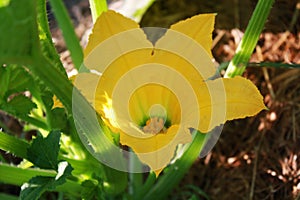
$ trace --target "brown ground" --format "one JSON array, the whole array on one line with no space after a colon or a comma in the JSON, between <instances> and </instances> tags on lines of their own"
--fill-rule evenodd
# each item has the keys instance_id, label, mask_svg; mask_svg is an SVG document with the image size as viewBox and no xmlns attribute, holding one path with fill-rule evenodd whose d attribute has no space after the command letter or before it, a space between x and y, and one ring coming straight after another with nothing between
<instances>
[{"instance_id":1,"label":"brown ground","mask_svg":"<svg viewBox=\"0 0 300 200\"><path fill-rule=\"evenodd\" d=\"M234 121L226 123L221 136L213 150L206 157L196 161L182 182L180 186L193 185L203 190L212 199L271 199L300 199L300 83L300 69L282 69L249 67L244 75L254 82L265 97L265 102L270 111L264 111L255 117ZM142 26L161 26L166 27L172 23L198 13L207 12L217 12L216 29L214 33L214 44L213 53L218 63L229 61L232 57L240 39L241 33L245 28L255 6L255 1L221 0L206 1L192 0L171 0L165 1L157 0L141 21ZM252 57L250 62L279 62L300 64L300 22L291 23L296 11L296 0L276 0L264 32ZM86 31L91 25L91 18L89 14L87 1L83 0L69 6L76 26L76 31L84 46L87 35ZM59 30L51 23L55 43L68 72L72 72L72 64ZM186 195L182 195L183 190L178 188L171 199L188 199Z\"/></svg>"}]
</instances>

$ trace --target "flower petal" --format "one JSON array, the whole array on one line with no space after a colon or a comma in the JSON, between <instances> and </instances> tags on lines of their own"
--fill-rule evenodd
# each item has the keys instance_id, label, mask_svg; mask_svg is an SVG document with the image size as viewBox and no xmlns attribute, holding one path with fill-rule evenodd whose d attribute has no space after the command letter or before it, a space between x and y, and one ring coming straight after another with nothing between
<instances>
[{"instance_id":1,"label":"flower petal","mask_svg":"<svg viewBox=\"0 0 300 200\"><path fill-rule=\"evenodd\" d=\"M170 36L172 32L172 30L178 32L182 33L189 37L195 41L205 49L205 50L210 56L212 58L211 50L212 44L212 32L214 27L214 23L216 14L200 14L179 22L172 25L165 35L166 36L161 37L157 43L167 43L171 42L174 43L174 37ZM183 44L182 43L177 41L176 42L179 46ZM184 47L187 51L188 49L189 48Z\"/></svg>"},{"instance_id":2,"label":"flower petal","mask_svg":"<svg viewBox=\"0 0 300 200\"><path fill-rule=\"evenodd\" d=\"M94 102L95 91L99 78L99 76L95 74L91 73L81 73L72 76L68 78L77 88L87 100L89 103L93 104ZM53 98L54 103L53 107L63 107L62 103L59 100L55 95Z\"/></svg>"},{"instance_id":3,"label":"flower petal","mask_svg":"<svg viewBox=\"0 0 300 200\"><path fill-rule=\"evenodd\" d=\"M105 40L114 35L124 31L132 29L139 28L139 25L132 20L128 18L126 18L122 15L115 12L111 10L106 11L108 12L103 12L96 21L93 27L92 34L90 34L89 39L88 45L86 47L84 51L85 56L89 54L95 47Z\"/></svg>"},{"instance_id":4,"label":"flower petal","mask_svg":"<svg viewBox=\"0 0 300 200\"><path fill-rule=\"evenodd\" d=\"M157 111L156 116L163 118L165 121L169 119L171 124L179 124L180 122L181 111L180 109L178 100L173 92L169 89L161 85L155 84L148 84L139 88L131 95L129 103L129 111L132 117L132 121L137 124L141 124L145 122L145 116L148 120L151 116L151 108L153 111L153 116ZM156 111L154 110L156 105Z\"/></svg>"},{"instance_id":5,"label":"flower petal","mask_svg":"<svg viewBox=\"0 0 300 200\"><path fill-rule=\"evenodd\" d=\"M70 79L76 87L82 94L87 100L89 103L93 105L94 103L95 96L96 92L97 84L99 80L99 75L91 73L80 73L71 77L70 78Z\"/></svg>"},{"instance_id":6,"label":"flower petal","mask_svg":"<svg viewBox=\"0 0 300 200\"><path fill-rule=\"evenodd\" d=\"M184 73L189 73L189 77L193 79L195 76L198 77L200 76L202 80L206 80L215 75L216 69L213 63L210 49L211 45L211 34L213 26L214 15L210 14L211 15L199 15L187 20L174 25L167 31L165 35L158 40L155 45L154 56L156 53L156 61L160 63L167 61L169 66L173 67L177 70ZM178 60L184 60L190 64L182 66L176 68ZM200 28L198 32L194 32L194 27L192 26L199 27L194 24L198 23ZM171 58L172 54L174 55L178 55L177 59ZM194 73L190 73L192 69L194 69ZM203 30L201 24L203 24Z\"/></svg>"},{"instance_id":7,"label":"flower petal","mask_svg":"<svg viewBox=\"0 0 300 200\"><path fill-rule=\"evenodd\" d=\"M266 108L263 102L263 98L256 87L251 81L241 77L237 77L233 78L220 78L215 80L209 81L199 87L208 88L207 94L203 93L201 94L207 97L201 98L199 102L200 116L200 121L198 129L201 132L207 132L211 130L215 127L223 123L228 120L243 118L256 115L257 113ZM201 90L205 92L205 89Z\"/></svg>"},{"instance_id":8,"label":"flower petal","mask_svg":"<svg viewBox=\"0 0 300 200\"><path fill-rule=\"evenodd\" d=\"M167 133L161 134L156 134L151 137L147 138L141 138L133 137L127 134L121 133L120 140L121 144L130 146L137 155L140 160L151 168L151 170L155 172L157 176L161 171L171 160L174 156L175 149L178 144L183 144L191 142L192 138L191 134L187 131L179 131L179 126L173 125L168 129Z\"/></svg>"},{"instance_id":9,"label":"flower petal","mask_svg":"<svg viewBox=\"0 0 300 200\"><path fill-rule=\"evenodd\" d=\"M223 79L226 91L226 120L230 120L252 116L256 115L259 112L264 109L267 109L263 101L263 97L260 93L256 86L249 80L245 78L236 76L236 77L231 79L227 78Z\"/></svg>"},{"instance_id":10,"label":"flower petal","mask_svg":"<svg viewBox=\"0 0 300 200\"><path fill-rule=\"evenodd\" d=\"M137 49L148 48L152 49L153 47L152 43L148 41L146 36L142 29L140 29L138 24L132 20L121 15L113 11L110 10L101 14L94 25L92 33L89 38L89 41L84 51L84 56L85 58L84 63L87 68L96 70L101 73L105 71L105 70L112 61L126 53Z\"/></svg>"}]
</instances>

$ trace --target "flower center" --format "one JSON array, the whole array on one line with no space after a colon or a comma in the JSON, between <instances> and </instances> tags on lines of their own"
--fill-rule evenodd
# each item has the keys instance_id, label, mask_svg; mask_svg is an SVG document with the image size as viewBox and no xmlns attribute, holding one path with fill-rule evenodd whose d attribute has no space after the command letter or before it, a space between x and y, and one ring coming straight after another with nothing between
<instances>
[{"instance_id":1,"label":"flower center","mask_svg":"<svg viewBox=\"0 0 300 200\"><path fill-rule=\"evenodd\" d=\"M166 126L167 114L165 109L162 105L158 104L155 104L151 106L149 110L149 118L146 122L144 126L142 126L142 129L144 133L154 134L165 133L167 129Z\"/></svg>"},{"instance_id":2,"label":"flower center","mask_svg":"<svg viewBox=\"0 0 300 200\"><path fill-rule=\"evenodd\" d=\"M165 126L165 120L163 118L157 117L153 117L148 120L147 120L146 124L142 129L144 133L155 134L161 133L165 133L167 129Z\"/></svg>"}]
</instances>

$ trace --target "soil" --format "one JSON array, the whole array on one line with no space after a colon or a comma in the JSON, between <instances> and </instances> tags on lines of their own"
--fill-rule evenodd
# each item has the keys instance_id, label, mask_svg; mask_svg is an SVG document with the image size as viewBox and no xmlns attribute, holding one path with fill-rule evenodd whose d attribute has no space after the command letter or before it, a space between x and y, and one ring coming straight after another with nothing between
<instances>
[{"instance_id":1,"label":"soil","mask_svg":"<svg viewBox=\"0 0 300 200\"><path fill-rule=\"evenodd\" d=\"M182 189L189 185L191 185L205 192L212 200L219 199L248 199L252 200L271 199L300 199L300 83L300 69L292 68L285 69L281 68L274 68L268 67L248 67L244 75L255 83L263 95L265 103L269 109L254 117L227 122L217 143L210 153L204 158L197 160L181 182L179 187L174 190L169 199L188 199L192 193L200 199L206 199L192 189ZM212 51L217 63L230 61L247 25L257 1L247 0L243 1L231 0L224 1L220 0L207 1L191 0L157 0L146 13L141 22L141 26L155 26L166 27L175 22L199 13L213 12L218 13L214 33L214 45ZM295 0L277 0L274 4L270 16L251 59L252 63L266 62L289 63L300 64L300 19L297 15L300 10L300 2ZM92 25L88 2L84 0L78 0L68 5L78 36L81 40L81 44L85 46L89 32L88 31ZM66 49L61 33L55 22L51 20L51 25L54 41L65 67L70 75L74 72L69 53ZM5 124L10 118L2 113L0 119ZM12 126L11 131L20 132L19 128L20 123ZM48 15L51 19L51 11ZM5 121L1 117L5 116Z\"/></svg>"}]
</instances>

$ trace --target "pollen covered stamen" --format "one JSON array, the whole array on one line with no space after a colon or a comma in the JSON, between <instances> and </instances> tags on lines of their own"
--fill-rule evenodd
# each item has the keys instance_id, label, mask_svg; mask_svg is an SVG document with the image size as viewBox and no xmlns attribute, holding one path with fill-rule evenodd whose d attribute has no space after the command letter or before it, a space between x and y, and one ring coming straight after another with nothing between
<instances>
[{"instance_id":1,"label":"pollen covered stamen","mask_svg":"<svg viewBox=\"0 0 300 200\"><path fill-rule=\"evenodd\" d=\"M146 124L142 129L144 133L156 134L161 133L165 133L166 129L164 125L165 123L164 119L159 117L153 117L148 120L147 120Z\"/></svg>"}]
</instances>

